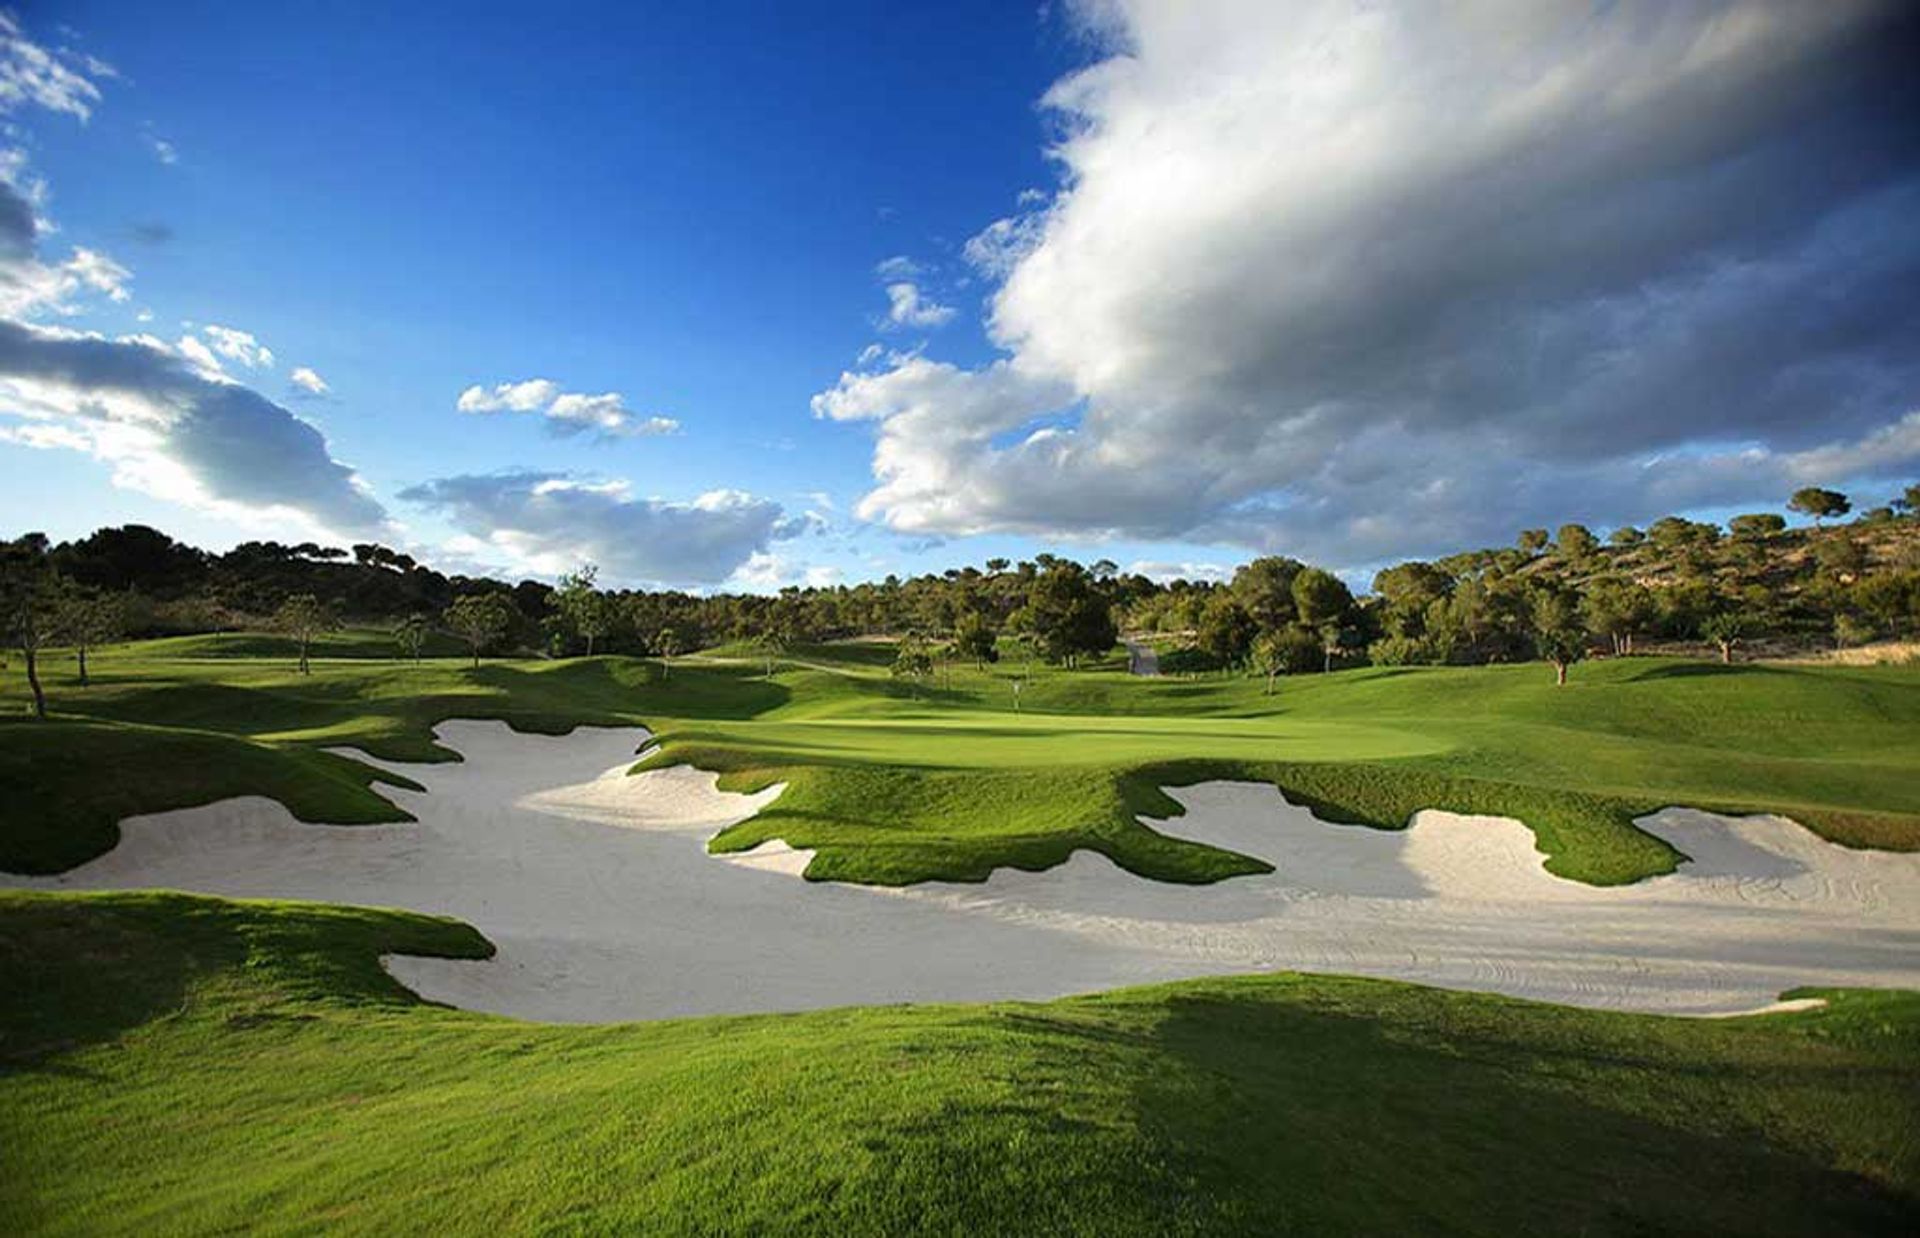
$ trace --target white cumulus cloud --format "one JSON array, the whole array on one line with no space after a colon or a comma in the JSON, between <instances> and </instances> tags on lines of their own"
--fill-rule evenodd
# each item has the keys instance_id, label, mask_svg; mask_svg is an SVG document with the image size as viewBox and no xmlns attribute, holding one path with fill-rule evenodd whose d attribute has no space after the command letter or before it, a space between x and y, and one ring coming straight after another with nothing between
<instances>
[{"instance_id":1,"label":"white cumulus cloud","mask_svg":"<svg viewBox=\"0 0 1920 1238\"><path fill-rule=\"evenodd\" d=\"M482 558L483 547L495 561L518 570L553 575L589 561L599 564L609 584L717 585L777 540L793 535L784 525L781 504L737 491L715 490L685 501L634 496L625 481L597 481L554 472L514 471L434 479L401 492L400 498L441 515L469 539L468 552Z\"/></svg>"},{"instance_id":2,"label":"white cumulus cloud","mask_svg":"<svg viewBox=\"0 0 1920 1238\"><path fill-rule=\"evenodd\" d=\"M596 395L565 392L558 383L545 379L532 379L520 382L499 384L489 389L480 385L469 386L457 399L457 410L468 414L523 413L542 415L555 433L572 434L591 432L602 438L663 436L678 433L681 424L675 419L659 415L641 416L629 410L621 393L609 392Z\"/></svg>"},{"instance_id":3,"label":"white cumulus cloud","mask_svg":"<svg viewBox=\"0 0 1920 1238\"><path fill-rule=\"evenodd\" d=\"M310 367L300 366L291 371L289 378L291 384L305 394L312 396L320 396L328 394L332 390L323 377Z\"/></svg>"},{"instance_id":4,"label":"white cumulus cloud","mask_svg":"<svg viewBox=\"0 0 1920 1238\"><path fill-rule=\"evenodd\" d=\"M818 415L875 423L874 486L859 511L904 532L935 535L993 531L1227 541L1350 563L1506 538L1522 522L1643 520L1672 504L1774 500L1784 478L1893 477L1917 463L1901 427L1920 382L1920 130L1886 103L1908 97L1916 10L1870 0L1685 5L1572 1L1487 6L1324 0L1258 6L1224 0L1104 0L1079 6L1108 53L1048 91L1060 186L1031 210L988 225L967 248L970 261L998 281L986 325L1005 357L974 369L906 355L879 372L850 372L814 401Z\"/></svg>"},{"instance_id":5,"label":"white cumulus cloud","mask_svg":"<svg viewBox=\"0 0 1920 1238\"><path fill-rule=\"evenodd\" d=\"M889 300L887 323L896 326L923 328L934 328L945 324L955 316L956 311L953 307L941 304L924 295L918 285L912 282L902 281L886 285L885 290Z\"/></svg>"}]
</instances>

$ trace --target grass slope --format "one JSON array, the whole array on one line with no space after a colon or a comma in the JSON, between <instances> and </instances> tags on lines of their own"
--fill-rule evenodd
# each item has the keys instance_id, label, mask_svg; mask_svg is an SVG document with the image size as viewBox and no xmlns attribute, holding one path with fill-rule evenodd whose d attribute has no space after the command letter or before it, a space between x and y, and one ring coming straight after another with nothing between
<instances>
[{"instance_id":1,"label":"grass slope","mask_svg":"<svg viewBox=\"0 0 1920 1238\"><path fill-rule=\"evenodd\" d=\"M451 717L495 718L548 734L579 724L647 724L661 741L647 764L686 762L721 771L736 790L785 781L789 789L769 811L722 834L716 849L746 849L772 836L819 851L808 875L882 883L981 878L999 864L1041 869L1087 847L1148 878L1199 883L1265 868L1260 862L1150 831L1136 817L1178 812L1159 787L1222 777L1265 780L1332 819L1396 828L1424 807L1514 815L1533 828L1553 872L1590 882L1623 882L1672 869L1679 857L1631 820L1668 804L1784 813L1843 843L1905 849L1920 846L1920 669L1709 664L1651 657L1581 666L1563 690L1541 666L1368 669L1288 680L1270 697L1257 680L1138 680L1117 669L961 668L917 689L887 676L884 647L868 643L801 648L771 680L756 661L686 660L671 670L625 657L489 664L475 671L456 658L411 664L352 658L317 661L312 676L293 675L286 659L180 652L179 642L153 642L95 654L95 687L83 690L51 674L58 724L0 723L0 868L57 871L110 847L117 817L247 792L274 795L305 819L357 822L397 816L370 788L375 771L317 750L350 745L396 761L453 759L430 739L433 724ZM25 707L18 674L8 675L0 708ZM1016 710L1011 677L1029 672Z\"/></svg>"},{"instance_id":2,"label":"grass slope","mask_svg":"<svg viewBox=\"0 0 1920 1238\"><path fill-rule=\"evenodd\" d=\"M1827 1010L1725 1022L1594 1013L1375 981L1289 975L1179 984L1048 1003L888 1008L601 1027L536 1026L419 1004L376 966L383 951L480 956L487 944L458 923L392 912L140 893L0 896L0 1143L0 1231L19 1234L185 1233L235 1230L936 1233L1909 1233L1920 1214L1920 995L1833 993Z\"/></svg>"}]
</instances>

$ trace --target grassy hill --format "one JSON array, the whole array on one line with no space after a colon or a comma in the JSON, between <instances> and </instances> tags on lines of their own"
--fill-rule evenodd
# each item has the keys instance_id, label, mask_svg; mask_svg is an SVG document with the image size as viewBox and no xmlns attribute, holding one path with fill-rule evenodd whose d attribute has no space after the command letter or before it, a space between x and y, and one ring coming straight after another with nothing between
<instances>
[{"instance_id":1,"label":"grassy hill","mask_svg":"<svg viewBox=\"0 0 1920 1238\"><path fill-rule=\"evenodd\" d=\"M373 787L388 775L321 750L345 745L404 762L456 758L431 742L431 726L449 717L495 718L548 734L579 724L647 724L661 742L650 763L687 761L722 772L731 787L789 784L774 808L722 835L717 848L745 848L774 835L819 851L810 876L877 882L982 878L997 864L1044 868L1084 846L1156 880L1207 881L1264 867L1249 859L1154 833L1134 818L1179 810L1158 788L1218 777L1265 779L1332 819L1395 827L1426 806L1514 815L1533 827L1554 871L1588 881L1621 882L1672 869L1676 853L1631 825L1633 817L1675 803L1732 811L1779 811L1850 845L1920 847L1920 667L1741 666L1641 657L1582 666L1563 690L1542 667L1372 668L1289 679L1271 696L1256 679L1142 680L1119 671L967 666L919 687L889 678L869 644L802 648L769 679L756 661L683 661L672 669L628 657L489 664L475 671L456 658L414 664L347 658L317 661L312 676L294 675L285 658L179 655L172 641L100 651L91 689L55 682L55 720L0 722L0 868L55 872L111 847L119 817L247 793L273 795L303 819L354 822L402 819ZM0 708L20 709L18 677L9 677Z\"/></svg>"},{"instance_id":2,"label":"grassy hill","mask_svg":"<svg viewBox=\"0 0 1920 1238\"><path fill-rule=\"evenodd\" d=\"M869 1009L605 1027L537 1026L432 1007L410 998L376 964L387 950L474 957L487 945L463 925L393 912L135 894L0 897L0 1106L0 1230L25 1234L185 1233L251 1229L369 1233L544 1231L906 1233L1909 1233L1920 1208L1920 997L1834 992L1824 1010L1717 1022L1603 1014L1382 982L1290 975L1186 983L1047 1003Z\"/></svg>"}]
</instances>

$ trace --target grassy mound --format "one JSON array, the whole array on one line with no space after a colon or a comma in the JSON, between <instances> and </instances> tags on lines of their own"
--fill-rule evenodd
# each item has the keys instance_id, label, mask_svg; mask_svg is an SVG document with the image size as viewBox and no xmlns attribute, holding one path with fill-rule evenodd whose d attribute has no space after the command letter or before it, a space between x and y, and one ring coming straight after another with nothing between
<instances>
[{"instance_id":1,"label":"grassy mound","mask_svg":"<svg viewBox=\"0 0 1920 1238\"><path fill-rule=\"evenodd\" d=\"M1920 1206L1920 995L1833 993L1824 1010L1722 1022L1608 1015L1373 981L1290 975L1179 984L1048 1003L872 1009L590 1028L528 1025L433 1007L413 1000L376 965L383 951L478 957L487 945L458 923L390 912L144 893L82 896L0 894L0 1130L0 1228L12 1234L204 1232L258 1227L388 1233L500 1230L885 1233L1719 1232L1765 1234L1910 1232Z\"/></svg>"},{"instance_id":2,"label":"grassy mound","mask_svg":"<svg viewBox=\"0 0 1920 1238\"><path fill-rule=\"evenodd\" d=\"M295 675L287 659L180 653L174 641L100 652L91 689L50 676L61 723L36 731L26 721L0 725L0 868L39 872L67 867L110 846L118 817L243 793L274 795L305 819L356 822L397 816L370 788L376 772L317 750L350 745L393 760L454 760L430 738L434 724L455 717L503 719L517 728L555 734L578 724L649 725L661 740L649 763L687 762L721 771L732 789L788 784L773 809L721 835L717 849L747 849L773 836L818 852L809 876L882 883L980 879L998 865L1044 868L1085 847L1151 879L1200 883L1266 868L1257 861L1156 833L1136 818L1179 811L1158 788L1213 778L1266 780L1332 819L1397 829L1420 807L1516 816L1532 828L1555 873L1610 884L1672 870L1680 856L1631 824L1637 816L1675 803L1729 812L1779 812L1851 846L1920 847L1920 667L1722 666L1651 657L1582 666L1564 690L1540 666L1356 670L1286 681L1275 695L1249 679L1138 679L1118 670L958 667L918 686L890 678L885 646L867 642L807 647L768 679L757 661L684 660L671 669L626 657L489 664L475 671L456 658L413 664L350 658L317 661L312 676ZM24 708L18 675L8 676L0 707Z\"/></svg>"}]
</instances>

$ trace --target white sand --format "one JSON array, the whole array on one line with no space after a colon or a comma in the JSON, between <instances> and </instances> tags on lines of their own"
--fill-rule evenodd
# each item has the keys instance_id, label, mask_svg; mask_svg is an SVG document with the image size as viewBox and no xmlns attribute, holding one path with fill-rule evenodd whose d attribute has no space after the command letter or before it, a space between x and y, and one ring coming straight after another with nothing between
<instances>
[{"instance_id":1,"label":"white sand","mask_svg":"<svg viewBox=\"0 0 1920 1238\"><path fill-rule=\"evenodd\" d=\"M1780 992L1803 984L1920 987L1920 855L1847 851L1777 817L1731 819L1673 808L1642 822L1694 859L1677 874L1622 888L1593 888L1547 875L1526 829L1512 820L1423 812L1402 832L1322 824L1263 784L1213 783L1172 792L1190 812L1154 827L1270 860L1279 872L1197 888L1142 881L1089 852L1043 874L1003 870L983 885L928 884L898 891L795 880L812 856L774 841L741 856L708 857L704 840L776 799L779 787L749 797L718 792L715 776L684 767L624 776L645 731L582 729L564 738L516 735L499 723L452 722L438 732L466 763L403 767L428 793L391 792L419 824L349 828L300 824L275 802L255 797L127 820L116 850L59 878L5 878L6 884L44 888L169 887L238 896L293 897L413 908L467 919L500 947L488 962L391 957L392 973L426 997L465 1007L545 1020L596 1021L908 1001L1036 998L1183 977L1285 968L1373 975L1599 1007L1705 1014L1772 1009Z\"/></svg>"}]
</instances>

